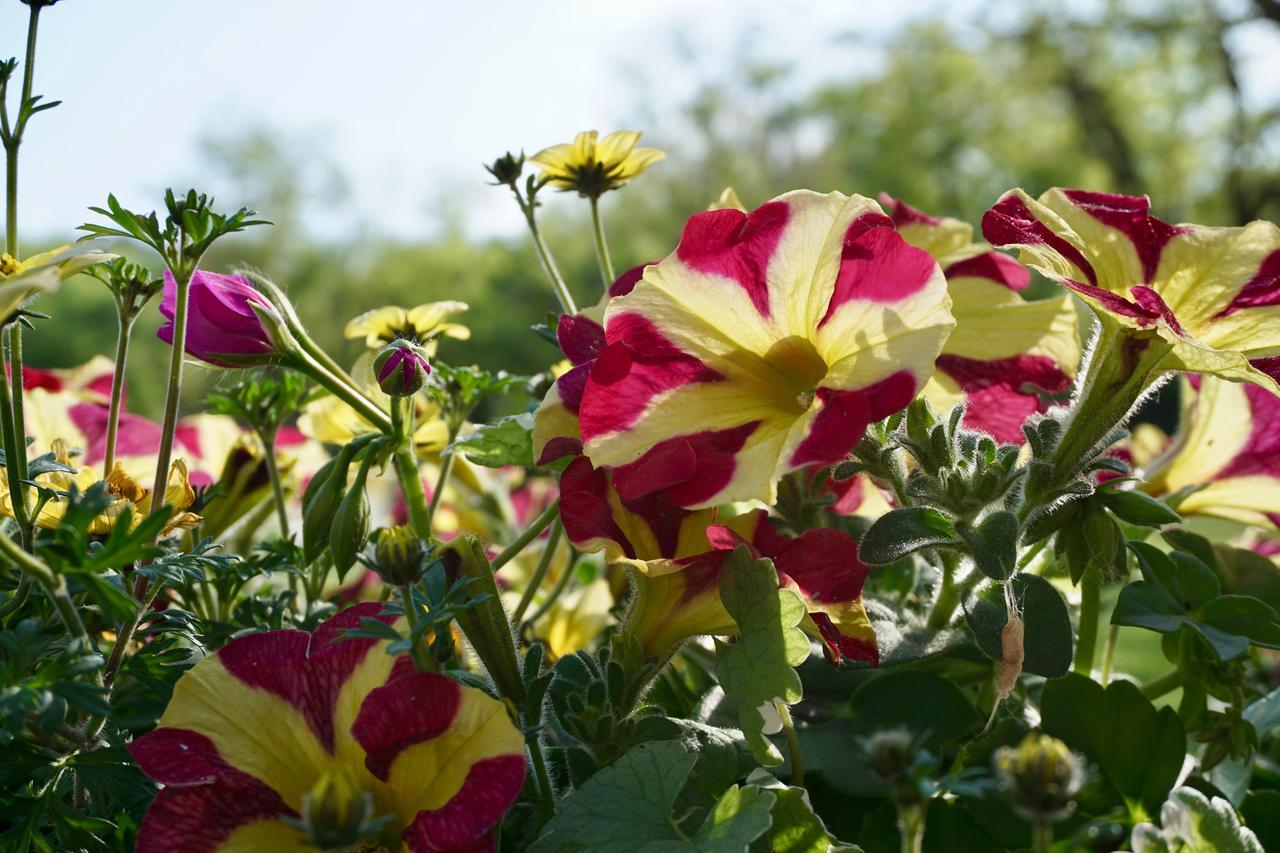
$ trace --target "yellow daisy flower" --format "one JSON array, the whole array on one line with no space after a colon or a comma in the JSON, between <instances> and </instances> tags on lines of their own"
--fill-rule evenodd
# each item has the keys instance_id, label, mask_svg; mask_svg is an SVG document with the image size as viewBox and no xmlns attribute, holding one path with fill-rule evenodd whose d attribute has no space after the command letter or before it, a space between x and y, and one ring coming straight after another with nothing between
<instances>
[{"instance_id":1,"label":"yellow daisy flower","mask_svg":"<svg viewBox=\"0 0 1280 853\"><path fill-rule=\"evenodd\" d=\"M542 167L541 182L551 184L561 191L576 191L585 198L597 198L605 192L619 188L665 156L664 152L656 148L636 147L642 133L635 131L616 131L599 139L597 130L580 132L572 142L551 146L530 157L528 161Z\"/></svg>"}]
</instances>

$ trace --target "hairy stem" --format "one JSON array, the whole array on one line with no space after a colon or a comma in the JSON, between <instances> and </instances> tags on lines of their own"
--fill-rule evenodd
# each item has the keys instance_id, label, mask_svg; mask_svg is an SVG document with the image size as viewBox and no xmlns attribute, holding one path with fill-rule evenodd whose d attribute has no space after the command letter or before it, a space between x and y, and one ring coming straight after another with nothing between
<instances>
[{"instance_id":1,"label":"hairy stem","mask_svg":"<svg viewBox=\"0 0 1280 853\"><path fill-rule=\"evenodd\" d=\"M527 203L517 190L515 192L517 200L524 215L541 265L555 294L563 312L567 314L577 314L577 308L571 293L542 235L536 220L536 215L532 201Z\"/></svg>"},{"instance_id":2,"label":"hairy stem","mask_svg":"<svg viewBox=\"0 0 1280 853\"><path fill-rule=\"evenodd\" d=\"M286 498L275 452L275 437L273 429L272 435L260 434L259 437L262 442L264 450L264 459L272 489L273 497L280 527L281 536L286 539L290 538L290 529Z\"/></svg>"},{"instance_id":3,"label":"hairy stem","mask_svg":"<svg viewBox=\"0 0 1280 853\"><path fill-rule=\"evenodd\" d=\"M416 630L421 619L412 592L412 585L406 583L397 586L397 591L403 607L408 624L412 641L410 652L416 668L419 672L437 672L438 668L424 644L425 637L416 636Z\"/></svg>"},{"instance_id":4,"label":"hairy stem","mask_svg":"<svg viewBox=\"0 0 1280 853\"><path fill-rule=\"evenodd\" d=\"M171 463L182 384L188 314L189 295L192 270L173 271L176 288L176 299L173 323L173 335L160 444L149 512L155 513L164 506L169 468Z\"/></svg>"},{"instance_id":5,"label":"hairy stem","mask_svg":"<svg viewBox=\"0 0 1280 853\"><path fill-rule=\"evenodd\" d=\"M927 619L927 627L932 630L940 630L948 625L961 599L960 589L956 581L957 560L953 554L943 553L940 557L942 567L939 588Z\"/></svg>"},{"instance_id":6,"label":"hairy stem","mask_svg":"<svg viewBox=\"0 0 1280 853\"><path fill-rule=\"evenodd\" d=\"M1114 657L1118 640L1119 626L1113 625L1109 629L1107 641L1104 649L1100 679L1100 683L1104 688L1108 685L1114 662Z\"/></svg>"},{"instance_id":7,"label":"hairy stem","mask_svg":"<svg viewBox=\"0 0 1280 853\"><path fill-rule=\"evenodd\" d=\"M789 784L798 787L802 787L804 783L804 763L798 737L790 710L785 704L778 703L778 709L788 750L788 758L790 766L790 775Z\"/></svg>"},{"instance_id":8,"label":"hairy stem","mask_svg":"<svg viewBox=\"0 0 1280 853\"><path fill-rule=\"evenodd\" d=\"M28 518L26 499L27 488L24 484L22 474L17 462L20 457L25 459L26 451L25 441L20 441L15 427L9 378L7 370L0 369L0 432L6 459L6 477L12 511L22 537L22 548L27 551L31 550L30 534L31 528Z\"/></svg>"}]
</instances>

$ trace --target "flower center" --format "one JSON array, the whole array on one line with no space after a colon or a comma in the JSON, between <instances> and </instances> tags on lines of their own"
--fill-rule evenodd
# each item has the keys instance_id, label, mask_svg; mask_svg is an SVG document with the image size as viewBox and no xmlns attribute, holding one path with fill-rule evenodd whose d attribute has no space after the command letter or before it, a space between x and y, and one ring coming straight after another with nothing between
<instances>
[{"instance_id":1,"label":"flower center","mask_svg":"<svg viewBox=\"0 0 1280 853\"><path fill-rule=\"evenodd\" d=\"M6 252L0 254L0 276L8 277L17 272L19 264L16 258Z\"/></svg>"},{"instance_id":2,"label":"flower center","mask_svg":"<svg viewBox=\"0 0 1280 853\"><path fill-rule=\"evenodd\" d=\"M762 359L770 375L767 381L773 396L777 397L788 407L798 407L800 412L807 411L812 404L817 386L826 376L828 367L825 361L819 354L811 341L804 337L792 335L774 343Z\"/></svg>"}]
</instances>

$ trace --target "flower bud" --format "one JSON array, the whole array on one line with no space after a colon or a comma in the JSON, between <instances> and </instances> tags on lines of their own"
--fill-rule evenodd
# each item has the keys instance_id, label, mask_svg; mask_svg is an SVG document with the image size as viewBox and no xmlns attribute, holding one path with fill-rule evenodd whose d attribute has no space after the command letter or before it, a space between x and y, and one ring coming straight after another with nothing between
<instances>
[{"instance_id":1,"label":"flower bud","mask_svg":"<svg viewBox=\"0 0 1280 853\"><path fill-rule=\"evenodd\" d=\"M187 354L209 364L222 367L241 367L268 364L278 360L286 346L278 329L270 328L262 320L278 321L279 317L273 305L246 278L195 270L188 285L188 311L184 347ZM157 332L159 338L172 346L176 329L177 284L172 272L166 271L160 311L167 321Z\"/></svg>"},{"instance_id":2,"label":"flower bud","mask_svg":"<svg viewBox=\"0 0 1280 853\"><path fill-rule=\"evenodd\" d=\"M509 152L499 158L491 165L486 165L486 170L494 177L496 184L514 186L522 175L525 159L523 153L516 155Z\"/></svg>"},{"instance_id":3,"label":"flower bud","mask_svg":"<svg viewBox=\"0 0 1280 853\"><path fill-rule=\"evenodd\" d=\"M371 456L362 463L354 483L342 499L334 513L328 542L335 569L340 583L368 542L370 522L370 510L365 487Z\"/></svg>"},{"instance_id":4,"label":"flower bud","mask_svg":"<svg viewBox=\"0 0 1280 853\"><path fill-rule=\"evenodd\" d=\"M375 570L385 583L397 586L416 583L423 575L427 550L424 541L407 525L399 525L380 530L375 545Z\"/></svg>"},{"instance_id":5,"label":"flower bud","mask_svg":"<svg viewBox=\"0 0 1280 853\"><path fill-rule=\"evenodd\" d=\"M994 762L996 773L1002 785L1008 791L1013 808L1028 821L1055 822L1070 816L1075 807L1074 799L1084 783L1083 761L1060 740L1038 732L1030 732L1017 747L1003 747L996 752Z\"/></svg>"},{"instance_id":6,"label":"flower bud","mask_svg":"<svg viewBox=\"0 0 1280 853\"><path fill-rule=\"evenodd\" d=\"M377 381L382 391L392 397L406 397L417 393L423 386L431 370L426 353L419 347L403 339L397 339L380 351L374 361L373 366Z\"/></svg>"},{"instance_id":7,"label":"flower bud","mask_svg":"<svg viewBox=\"0 0 1280 853\"><path fill-rule=\"evenodd\" d=\"M304 558L308 564L314 562L328 543L334 515L341 500L353 454L349 444L314 474L302 497Z\"/></svg>"},{"instance_id":8,"label":"flower bud","mask_svg":"<svg viewBox=\"0 0 1280 853\"><path fill-rule=\"evenodd\" d=\"M871 768L875 774L892 785L896 785L911 774L915 766L917 753L917 746L911 732L904 728L895 728L876 732L864 740L862 746L870 761Z\"/></svg>"}]
</instances>

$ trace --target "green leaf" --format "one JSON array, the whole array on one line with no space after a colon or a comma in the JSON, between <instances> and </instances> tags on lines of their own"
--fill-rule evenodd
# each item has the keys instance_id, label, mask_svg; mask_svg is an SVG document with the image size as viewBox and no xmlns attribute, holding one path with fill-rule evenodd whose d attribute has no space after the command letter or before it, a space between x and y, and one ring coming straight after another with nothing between
<instances>
[{"instance_id":1,"label":"green leaf","mask_svg":"<svg viewBox=\"0 0 1280 853\"><path fill-rule=\"evenodd\" d=\"M775 796L754 786L732 787L722 795L692 839L681 830L670 812L698 757L679 741L640 744L590 778L580 787L557 804L556 813L530 849L534 851L592 851L596 853L629 853L636 850L691 851L741 851L768 829Z\"/></svg>"},{"instance_id":2,"label":"green leaf","mask_svg":"<svg viewBox=\"0 0 1280 853\"><path fill-rule=\"evenodd\" d=\"M1160 810L1161 828L1149 823L1141 823L1134 827L1131 839L1134 853L1250 853L1265 853L1264 848L1252 831L1242 826L1231 804L1219 797L1209 798L1193 788L1183 787L1174 790Z\"/></svg>"},{"instance_id":3,"label":"green leaf","mask_svg":"<svg viewBox=\"0 0 1280 853\"><path fill-rule=\"evenodd\" d=\"M1105 511L1096 506L1090 506L1077 520L1059 530L1054 543L1054 554L1060 564L1065 565L1074 585L1078 584L1086 572L1091 570L1106 574L1115 562L1116 556L1124 546L1125 539L1118 525Z\"/></svg>"},{"instance_id":4,"label":"green leaf","mask_svg":"<svg viewBox=\"0 0 1280 853\"><path fill-rule=\"evenodd\" d=\"M874 565L888 564L921 549L933 547L954 547L962 544L956 532L951 518L938 510L930 507L910 507L890 511L875 521L864 535L859 545L859 556L864 562Z\"/></svg>"},{"instance_id":5,"label":"green leaf","mask_svg":"<svg viewBox=\"0 0 1280 853\"><path fill-rule=\"evenodd\" d=\"M958 527L959 531L972 552L978 569L993 580L1002 581L1014 573L1017 561L1017 545L1019 530L1018 520L1014 513L1002 510L990 514L974 528Z\"/></svg>"},{"instance_id":6,"label":"green leaf","mask_svg":"<svg viewBox=\"0 0 1280 853\"><path fill-rule=\"evenodd\" d=\"M771 827L772 819L771 815L777 796L754 785L730 787L720 798L690 843L688 849L708 853L737 853L744 850Z\"/></svg>"},{"instance_id":7,"label":"green leaf","mask_svg":"<svg viewBox=\"0 0 1280 853\"><path fill-rule=\"evenodd\" d=\"M772 812L772 825L769 831L768 840L772 853L826 853L835 839L827 830L821 819L813 812L806 789L798 787L787 787L779 784L767 786L776 799Z\"/></svg>"},{"instance_id":8,"label":"green leaf","mask_svg":"<svg viewBox=\"0 0 1280 853\"><path fill-rule=\"evenodd\" d=\"M765 733L777 733L779 726L777 704L793 704L803 697L801 679L793 668L807 659L810 644L799 626L808 613L803 601L794 591L779 589L776 570L769 559L754 560L746 546L739 546L725 562L720 573L720 594L725 607L739 628L740 637L721 652L717 665L718 680L727 695L740 702L739 716L742 729L758 760L763 764L774 765L782 762L781 754L765 739Z\"/></svg>"},{"instance_id":9,"label":"green leaf","mask_svg":"<svg viewBox=\"0 0 1280 853\"><path fill-rule=\"evenodd\" d=\"M1137 627L1168 634L1188 628L1200 634L1222 661L1233 659L1245 653L1251 643L1272 648L1280 647L1280 622L1275 611L1267 604L1250 596L1220 595L1221 586L1216 574L1198 558L1183 552L1164 553L1146 543L1131 543L1144 578L1125 587L1120 593L1112 618L1113 624Z\"/></svg>"},{"instance_id":10,"label":"green leaf","mask_svg":"<svg viewBox=\"0 0 1280 853\"><path fill-rule=\"evenodd\" d=\"M1042 577L1023 573L1011 578L1014 594L1021 603L1024 626L1024 672L1050 678L1060 677L1069 670L1072 662L1074 642L1069 612L1065 600L1054 586ZM966 604L966 619L981 650L995 662L1003 659L1001 633L1008 619L1002 587L997 585L989 588Z\"/></svg>"},{"instance_id":11,"label":"green leaf","mask_svg":"<svg viewBox=\"0 0 1280 853\"><path fill-rule=\"evenodd\" d=\"M486 467L521 466L528 467L534 464L531 438L534 416L531 411L503 418L497 422L479 427L469 436L456 440L450 447L450 451L456 453L460 452L470 461Z\"/></svg>"},{"instance_id":12,"label":"green leaf","mask_svg":"<svg viewBox=\"0 0 1280 853\"><path fill-rule=\"evenodd\" d=\"M1112 682L1105 690L1089 678L1073 673L1046 683L1041 698L1042 729L1047 733L1059 738L1093 762L1124 799L1131 812L1144 817L1156 813L1178 777L1186 751L1186 739L1182 724L1174 710L1168 707L1156 709L1133 684L1123 681Z\"/></svg>"},{"instance_id":13,"label":"green leaf","mask_svg":"<svg viewBox=\"0 0 1280 853\"><path fill-rule=\"evenodd\" d=\"M1265 850L1280 850L1280 791L1272 790L1251 791L1244 799L1240 809L1245 822L1258 838Z\"/></svg>"},{"instance_id":14,"label":"green leaf","mask_svg":"<svg viewBox=\"0 0 1280 853\"><path fill-rule=\"evenodd\" d=\"M981 724L980 716L964 692L951 681L933 672L903 669L878 675L857 689L851 697L851 728L854 735L866 736L885 729L905 726L914 734L922 736L925 746L935 752L975 731Z\"/></svg>"}]
</instances>

